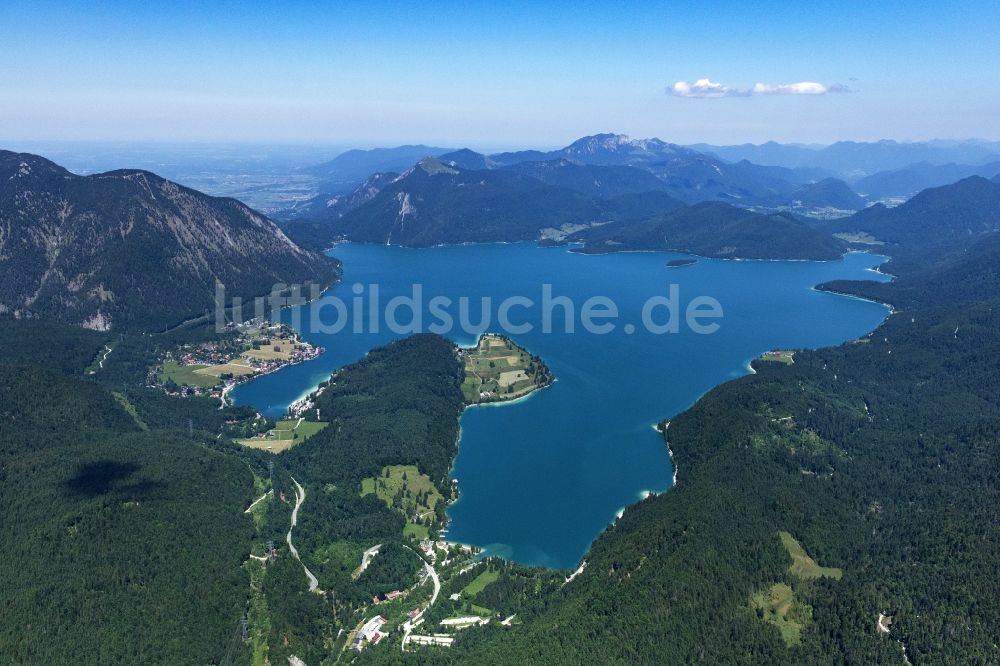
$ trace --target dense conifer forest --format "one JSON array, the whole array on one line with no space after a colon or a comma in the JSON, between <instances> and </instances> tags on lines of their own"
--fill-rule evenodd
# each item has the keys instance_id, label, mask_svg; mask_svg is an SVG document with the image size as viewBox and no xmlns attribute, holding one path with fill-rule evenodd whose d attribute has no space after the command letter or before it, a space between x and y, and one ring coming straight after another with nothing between
<instances>
[{"instance_id":1,"label":"dense conifer forest","mask_svg":"<svg viewBox=\"0 0 1000 666\"><path fill-rule=\"evenodd\" d=\"M430 473L441 494L449 492L448 472L457 444L457 418L462 406L461 367L451 343L437 336L420 335L374 351L359 362L340 370L316 402L332 426L279 458L238 446L221 435L227 424L253 415L248 408L218 409L217 400L175 398L144 386L148 361L167 346L213 338L210 327L198 326L161 336L120 337L51 324L3 321L0 340L10 352L0 365L0 501L4 502L5 557L0 566L9 591L0 607L0 651L18 663L249 663L251 651L269 645L273 664L294 654L314 664L330 653L334 638L375 595L412 586L423 562L402 533L406 518L373 495L360 496L361 480L392 464L411 464ZM292 557L284 541L296 493L293 479L304 481L307 495L295 536L304 563L319 575L321 593L309 592L302 563ZM360 576L355 575L361 550L378 543L382 552ZM270 486L275 496L258 516L243 510ZM257 559L268 541L275 543L275 558L264 568ZM114 347L99 372L88 370L107 344ZM245 617L260 640L243 641L241 623ZM49 342L50 354L38 355L38 345ZM267 460L273 463L273 481L268 480Z\"/></svg>"},{"instance_id":2,"label":"dense conifer forest","mask_svg":"<svg viewBox=\"0 0 1000 666\"><path fill-rule=\"evenodd\" d=\"M5 356L0 367L0 500L3 504L4 557L0 561L5 590L0 608L0 652L8 663L222 663L243 651L236 629L244 611L246 582L241 567L254 527L242 510L252 495L252 475L245 462L208 444L204 431L149 429L155 409L130 412L110 389L82 378L82 370L100 350L102 341L87 331L52 328L50 353L38 355L42 363L60 370L5 363L28 361L27 355ZM45 341L39 328L31 339L38 345ZM18 329L4 326L4 340Z\"/></svg>"}]
</instances>

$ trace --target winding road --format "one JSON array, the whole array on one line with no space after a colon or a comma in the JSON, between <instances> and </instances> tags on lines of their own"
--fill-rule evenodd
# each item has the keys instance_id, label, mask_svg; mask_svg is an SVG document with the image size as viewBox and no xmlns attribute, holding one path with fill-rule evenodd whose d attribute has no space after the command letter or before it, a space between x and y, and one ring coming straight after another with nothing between
<instances>
[{"instance_id":1,"label":"winding road","mask_svg":"<svg viewBox=\"0 0 1000 666\"><path fill-rule=\"evenodd\" d=\"M415 617L404 623L403 628L404 633L401 648L402 652L406 650L406 646L410 639L410 635L414 628L421 620L424 612L432 607L436 601L441 588L439 577L434 567L429 563L424 561L425 570L432 580L433 586L432 596L426 608Z\"/></svg>"},{"instance_id":2,"label":"winding road","mask_svg":"<svg viewBox=\"0 0 1000 666\"><path fill-rule=\"evenodd\" d=\"M367 568L372 560L378 553L382 546L382 544L378 544L368 549L363 553L360 566L356 573L355 577L360 576Z\"/></svg>"},{"instance_id":3,"label":"winding road","mask_svg":"<svg viewBox=\"0 0 1000 666\"><path fill-rule=\"evenodd\" d=\"M286 541L293 556L302 564L303 570L309 581L309 591L321 594L324 592L318 588L318 580L302 561L297 550L293 544L292 539L292 532L297 523L297 516L300 508L305 499L306 494L304 488L292 476L292 480L295 485L296 498L296 502L292 512L290 528L286 536Z\"/></svg>"},{"instance_id":4,"label":"winding road","mask_svg":"<svg viewBox=\"0 0 1000 666\"><path fill-rule=\"evenodd\" d=\"M112 347L105 345L105 352L99 362L99 366L102 370L104 367L104 362L112 351ZM957 328L956 331L957 334Z\"/></svg>"},{"instance_id":5,"label":"winding road","mask_svg":"<svg viewBox=\"0 0 1000 666\"><path fill-rule=\"evenodd\" d=\"M431 576L433 583L433 593L427 608L430 608L435 603L441 588L440 581L435 569L431 564L425 562L425 568L429 576Z\"/></svg>"}]
</instances>

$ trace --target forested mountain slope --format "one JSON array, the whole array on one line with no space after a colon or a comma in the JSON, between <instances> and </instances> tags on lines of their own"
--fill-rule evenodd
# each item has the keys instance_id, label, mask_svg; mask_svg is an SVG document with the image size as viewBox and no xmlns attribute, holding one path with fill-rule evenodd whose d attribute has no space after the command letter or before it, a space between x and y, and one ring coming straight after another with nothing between
<instances>
[{"instance_id":1,"label":"forested mountain slope","mask_svg":"<svg viewBox=\"0 0 1000 666\"><path fill-rule=\"evenodd\" d=\"M755 164L745 160L730 163L711 155L657 139L633 139L625 135L608 133L583 137L560 149L548 151L526 150L487 155L466 149L444 153L412 152L419 147L406 146L372 151L350 151L333 162L360 160L359 164L368 164L373 168L363 174L356 174L350 185L323 183L318 196L280 215L282 219L295 221L286 226L298 236L315 243L329 221L336 220L371 199L377 191L389 185L385 171L403 171L398 159L409 154L412 158L405 166L418 162L437 165L433 172L442 173L441 167L477 175L481 185L508 187L513 182L486 173L496 171L519 174L552 186L599 198L658 191L687 204L709 201L726 202L742 206L775 209L793 207L811 215L824 209L855 210L862 207L862 201L844 182L824 178L829 174L818 170L799 170ZM479 213L492 217L501 214L517 219L525 217L525 210L514 201L503 199L495 192L489 194L489 203L479 207ZM590 217L574 207L566 210L577 217L565 221L566 215L557 215L559 223L588 224ZM451 201L458 207L453 223L461 226L467 203L456 197ZM538 202L548 214L560 212ZM403 215L399 206L392 208L393 215ZM526 196L518 191L511 196Z\"/></svg>"},{"instance_id":2,"label":"forested mountain slope","mask_svg":"<svg viewBox=\"0 0 1000 666\"><path fill-rule=\"evenodd\" d=\"M901 169L879 172L858 180L854 184L855 188L873 198L909 196L927 188L944 186L974 175L991 178L1000 173L1000 162L995 161L982 165L954 164L932 164L924 162L909 165Z\"/></svg>"},{"instance_id":3,"label":"forested mountain slope","mask_svg":"<svg viewBox=\"0 0 1000 666\"><path fill-rule=\"evenodd\" d=\"M667 192L670 188L667 184L646 170L631 166L619 165L604 166L576 163L563 158L558 160L525 162L506 167L504 170L532 177L553 186L562 187L590 196L608 198L626 194L636 194L651 191Z\"/></svg>"},{"instance_id":4,"label":"forested mountain slope","mask_svg":"<svg viewBox=\"0 0 1000 666\"><path fill-rule=\"evenodd\" d=\"M965 245L980 235L1000 230L1000 185L978 176L972 176L952 184L924 190L900 206L893 208L875 205L852 216L832 221L823 227L840 232L863 232L880 241L901 246L895 251L909 254L930 247L945 248Z\"/></svg>"},{"instance_id":5,"label":"forested mountain slope","mask_svg":"<svg viewBox=\"0 0 1000 666\"><path fill-rule=\"evenodd\" d=\"M216 280L226 286L228 296L250 297L267 294L276 283L330 283L337 275L337 265L321 255L300 248L268 219L235 200L210 197L144 171L124 170L79 177L38 156L0 151L0 314L50 318L96 329L157 329L174 324L212 309Z\"/></svg>"},{"instance_id":6,"label":"forested mountain slope","mask_svg":"<svg viewBox=\"0 0 1000 666\"><path fill-rule=\"evenodd\" d=\"M273 631L269 641L271 663L284 663L291 654L315 664L331 653L329 639L341 629L348 630L360 620L354 611L370 605L373 595L410 586L422 561L404 545L404 526L410 519L372 494L362 495L363 479L381 477L386 466L412 466L412 474L425 474L440 496L451 496L448 473L457 448L458 418L464 403L459 387L463 376L452 343L435 335L418 335L372 351L363 359L338 371L314 402L330 425L308 440L278 457L276 463L302 483L308 494L296 528L297 547L304 563L317 576L324 599L306 592L301 569L287 573L269 568L266 578L284 581L267 599L277 610L272 612ZM381 544L379 555L362 576L355 571L365 549ZM431 520L443 524L445 504L441 502ZM285 481L279 487L290 496L292 487ZM295 605L281 601L287 596Z\"/></svg>"},{"instance_id":7,"label":"forested mountain slope","mask_svg":"<svg viewBox=\"0 0 1000 666\"><path fill-rule=\"evenodd\" d=\"M357 241L423 246L447 243L534 240L543 226L576 220L594 220L599 218L600 209L591 199L569 190L554 188L531 178L501 171L464 171L443 165L435 160L424 160L397 180L380 191L370 202L331 223L331 229Z\"/></svg>"},{"instance_id":8,"label":"forested mountain slope","mask_svg":"<svg viewBox=\"0 0 1000 666\"><path fill-rule=\"evenodd\" d=\"M636 250L674 250L710 257L764 259L803 259L826 260L840 257L846 249L845 244L824 231L818 230L786 214L763 215L722 203L703 203L677 209L641 222L615 223L578 232L571 237L585 243L583 252L596 253Z\"/></svg>"},{"instance_id":9,"label":"forested mountain slope","mask_svg":"<svg viewBox=\"0 0 1000 666\"><path fill-rule=\"evenodd\" d=\"M249 552L254 525L242 511L253 496L253 475L245 462L205 443L215 438L199 428L190 433L184 410L164 414L160 403L132 403L125 394L80 377L107 339L97 333L47 324L5 321L0 328L0 341L9 352L0 357L0 500L3 506L4 556L0 561L5 590L0 607L0 651L6 664L240 663L246 658L238 630L248 593L248 581L241 567ZM206 415L219 424L230 414L205 403ZM35 346L34 353L13 343L28 337Z\"/></svg>"},{"instance_id":10,"label":"forested mountain slope","mask_svg":"<svg viewBox=\"0 0 1000 666\"><path fill-rule=\"evenodd\" d=\"M533 177L504 169L468 171L446 165L435 159L425 159L378 192L369 202L322 226L328 242L342 236L355 241L421 246L455 243L538 240L541 229L569 224L588 224L617 219L645 217L680 206L678 202L662 192L646 191L606 199L583 194L570 188L547 184ZM292 232L299 228L299 223L293 223ZM312 243L318 230L313 228Z\"/></svg>"},{"instance_id":11,"label":"forested mountain slope","mask_svg":"<svg viewBox=\"0 0 1000 666\"><path fill-rule=\"evenodd\" d=\"M782 203L787 202L790 206L800 209L816 209L829 208L846 211L855 211L865 207L865 200L852 190L848 184L841 180L833 178L827 178L816 182L803 185L789 193Z\"/></svg>"},{"instance_id":12,"label":"forested mountain slope","mask_svg":"<svg viewBox=\"0 0 1000 666\"><path fill-rule=\"evenodd\" d=\"M283 219L294 222L301 220L322 223L331 220L336 219L368 202L378 194L381 189L390 184L400 175L394 172L375 172L366 178L354 188L345 193L335 194L321 194L302 203L293 208L283 212ZM288 227L288 221L284 226Z\"/></svg>"},{"instance_id":13,"label":"forested mountain slope","mask_svg":"<svg viewBox=\"0 0 1000 666\"><path fill-rule=\"evenodd\" d=\"M380 478L386 466L406 466L426 478L438 498L452 496L448 473L457 448L458 416L465 403L459 386L465 377L452 342L427 334L394 343L337 372L315 401L328 427L281 457L230 442L230 433L256 418L253 408L219 408L216 401L198 397L178 398L144 386L148 366L167 349L217 338L211 325L189 325L165 334L117 336L58 324L0 318L0 347L8 350L0 360L0 501L4 503L5 558L0 559L0 572L9 590L0 606L0 654L17 664L106 663L207 664L287 663L291 655L316 663L340 652L347 634L377 594L413 585L424 565L404 527L412 518L363 490L365 479ZM301 563L286 544L299 481L307 493L294 532ZM379 557L360 575L353 575L363 550L380 544ZM303 563L318 575L320 592L310 591ZM444 501L423 522L443 525ZM275 545L275 557L264 563L268 542ZM244 641L240 622L246 619L249 640ZM259 498L251 515L243 511Z\"/></svg>"}]
</instances>

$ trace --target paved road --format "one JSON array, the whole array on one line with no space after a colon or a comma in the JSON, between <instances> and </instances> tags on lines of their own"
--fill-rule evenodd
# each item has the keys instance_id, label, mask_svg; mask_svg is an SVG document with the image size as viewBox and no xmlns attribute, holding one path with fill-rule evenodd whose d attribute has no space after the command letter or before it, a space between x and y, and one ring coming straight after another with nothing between
<instances>
[{"instance_id":1,"label":"paved road","mask_svg":"<svg viewBox=\"0 0 1000 666\"><path fill-rule=\"evenodd\" d=\"M432 596L425 610L414 618L405 622L403 626L404 634L401 646L401 650L405 651L406 646L410 639L410 635L416 624L422 617L424 612L430 609L436 601L441 588L439 577L434 567L429 563L425 561L424 564L426 572L431 578L433 585L433 589Z\"/></svg>"},{"instance_id":2,"label":"paved road","mask_svg":"<svg viewBox=\"0 0 1000 666\"><path fill-rule=\"evenodd\" d=\"M358 573L358 576L366 570L372 560L378 553L383 544L378 544L364 551Z\"/></svg>"},{"instance_id":3,"label":"paved road","mask_svg":"<svg viewBox=\"0 0 1000 666\"><path fill-rule=\"evenodd\" d=\"M425 562L425 567L428 574L432 579L434 588L432 596L428 606L429 609L435 603L441 588L440 581L435 569L431 564Z\"/></svg>"},{"instance_id":4,"label":"paved road","mask_svg":"<svg viewBox=\"0 0 1000 666\"><path fill-rule=\"evenodd\" d=\"M295 485L296 502L292 512L290 528L286 536L287 543L292 554L302 565L305 574L309 580L309 591L322 594L324 592L318 588L318 581L312 573L301 560L298 552L292 542L292 531L297 523L297 516L300 508L305 499L306 494L304 488L293 478L291 479Z\"/></svg>"}]
</instances>

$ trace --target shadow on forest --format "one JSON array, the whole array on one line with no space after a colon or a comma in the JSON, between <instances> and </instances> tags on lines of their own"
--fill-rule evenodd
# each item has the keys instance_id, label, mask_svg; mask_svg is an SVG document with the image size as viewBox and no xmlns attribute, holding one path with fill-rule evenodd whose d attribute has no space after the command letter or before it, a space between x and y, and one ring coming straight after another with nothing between
<instances>
[{"instance_id":1,"label":"shadow on forest","mask_svg":"<svg viewBox=\"0 0 1000 666\"><path fill-rule=\"evenodd\" d=\"M82 465L78 469L76 474L64 483L71 494L88 497L94 497L114 492L124 492L134 497L146 497L164 488L165 484L155 481L141 480L137 482L127 483L142 467L134 463L124 463L108 460L103 460Z\"/></svg>"}]
</instances>

